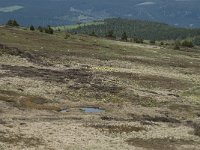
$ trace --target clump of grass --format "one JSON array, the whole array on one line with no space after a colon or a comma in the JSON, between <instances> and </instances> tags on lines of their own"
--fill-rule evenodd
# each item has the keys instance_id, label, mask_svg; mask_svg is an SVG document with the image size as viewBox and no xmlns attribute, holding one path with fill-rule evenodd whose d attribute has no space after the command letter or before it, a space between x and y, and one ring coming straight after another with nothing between
<instances>
[{"instance_id":1,"label":"clump of grass","mask_svg":"<svg viewBox=\"0 0 200 150\"><path fill-rule=\"evenodd\" d=\"M158 104L157 100L149 98L142 100L140 100L140 105L146 107L158 107L159 106L159 102Z\"/></svg>"}]
</instances>

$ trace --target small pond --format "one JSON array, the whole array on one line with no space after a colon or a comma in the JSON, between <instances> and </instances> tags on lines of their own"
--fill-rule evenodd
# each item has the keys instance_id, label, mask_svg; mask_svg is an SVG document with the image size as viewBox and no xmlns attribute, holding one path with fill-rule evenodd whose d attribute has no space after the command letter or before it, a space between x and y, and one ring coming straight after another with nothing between
<instances>
[{"instance_id":1,"label":"small pond","mask_svg":"<svg viewBox=\"0 0 200 150\"><path fill-rule=\"evenodd\" d=\"M103 109L101 109L97 107L84 107L86 108L81 108L81 110L87 113L98 113L105 112L105 110Z\"/></svg>"}]
</instances>

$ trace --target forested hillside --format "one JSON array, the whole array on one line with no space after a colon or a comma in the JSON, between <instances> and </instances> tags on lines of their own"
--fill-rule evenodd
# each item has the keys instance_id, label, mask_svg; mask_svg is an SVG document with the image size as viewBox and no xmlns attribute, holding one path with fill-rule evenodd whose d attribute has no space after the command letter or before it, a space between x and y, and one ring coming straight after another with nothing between
<instances>
[{"instance_id":1,"label":"forested hillside","mask_svg":"<svg viewBox=\"0 0 200 150\"><path fill-rule=\"evenodd\" d=\"M104 37L109 33L107 32L113 31L113 35L120 38L125 31L126 33L129 38L133 38L135 37L150 40L160 40L183 39L187 38L192 37L192 38L197 36L200 35L200 29L179 28L174 26L171 26L167 24L155 22L138 20L133 20L117 18L112 18L114 19L106 19L105 18L104 23L98 24L83 25L77 26L77 28L70 29L69 31L73 33L76 33L94 35L102 37Z\"/></svg>"}]
</instances>

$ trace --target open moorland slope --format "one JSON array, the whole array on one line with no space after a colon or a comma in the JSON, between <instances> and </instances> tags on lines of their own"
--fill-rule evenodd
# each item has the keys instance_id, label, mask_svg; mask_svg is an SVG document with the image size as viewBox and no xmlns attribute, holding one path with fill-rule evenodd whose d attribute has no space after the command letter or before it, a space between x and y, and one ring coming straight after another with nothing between
<instances>
[{"instance_id":1,"label":"open moorland slope","mask_svg":"<svg viewBox=\"0 0 200 150\"><path fill-rule=\"evenodd\" d=\"M4 150L15 149L59 150L80 149L101 149L110 150L114 149L147 150L153 149L158 150L198 150L200 146L200 52L198 46L190 49L175 50L165 47L153 45L129 43L82 35L72 35L67 39L64 38L64 33L56 33L53 35L25 30L21 28L10 28L2 26L0 28L0 149Z\"/></svg>"}]
</instances>

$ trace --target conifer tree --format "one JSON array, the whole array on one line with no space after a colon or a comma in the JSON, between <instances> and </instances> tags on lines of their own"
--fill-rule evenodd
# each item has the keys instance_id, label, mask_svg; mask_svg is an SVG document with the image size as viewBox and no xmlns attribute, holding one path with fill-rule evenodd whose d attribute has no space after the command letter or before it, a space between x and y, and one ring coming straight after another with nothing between
<instances>
[{"instance_id":1,"label":"conifer tree","mask_svg":"<svg viewBox=\"0 0 200 150\"><path fill-rule=\"evenodd\" d=\"M128 41L128 38L126 33L125 31L122 35L121 40L124 41Z\"/></svg>"},{"instance_id":2,"label":"conifer tree","mask_svg":"<svg viewBox=\"0 0 200 150\"><path fill-rule=\"evenodd\" d=\"M31 31L34 31L35 29L33 25L31 25L30 28Z\"/></svg>"}]
</instances>

